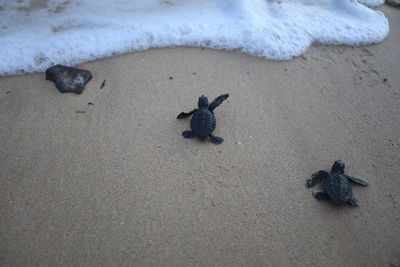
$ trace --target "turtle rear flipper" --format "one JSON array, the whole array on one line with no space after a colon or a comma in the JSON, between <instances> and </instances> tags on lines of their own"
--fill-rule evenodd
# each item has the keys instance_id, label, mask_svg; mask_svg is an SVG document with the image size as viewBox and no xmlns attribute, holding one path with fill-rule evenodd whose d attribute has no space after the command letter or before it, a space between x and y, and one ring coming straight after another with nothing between
<instances>
[{"instance_id":1,"label":"turtle rear flipper","mask_svg":"<svg viewBox=\"0 0 400 267\"><path fill-rule=\"evenodd\" d=\"M309 188L314 186L329 176L329 173L327 171L321 170L315 173L311 176L311 179L307 180L306 186Z\"/></svg>"},{"instance_id":2,"label":"turtle rear flipper","mask_svg":"<svg viewBox=\"0 0 400 267\"><path fill-rule=\"evenodd\" d=\"M358 200L354 198L350 198L348 201L348 203L352 206L358 206Z\"/></svg>"},{"instance_id":3,"label":"turtle rear flipper","mask_svg":"<svg viewBox=\"0 0 400 267\"><path fill-rule=\"evenodd\" d=\"M193 138L194 137L194 133L192 131L188 130L186 132L185 130L182 134L183 137L186 138Z\"/></svg>"},{"instance_id":4,"label":"turtle rear flipper","mask_svg":"<svg viewBox=\"0 0 400 267\"><path fill-rule=\"evenodd\" d=\"M217 145L220 144L224 143L223 142L223 138L214 136L212 135L210 135L211 142Z\"/></svg>"},{"instance_id":5,"label":"turtle rear flipper","mask_svg":"<svg viewBox=\"0 0 400 267\"><path fill-rule=\"evenodd\" d=\"M353 177L348 175L344 175L347 179L353 182L364 186L368 185L369 184L361 179Z\"/></svg>"},{"instance_id":6,"label":"turtle rear flipper","mask_svg":"<svg viewBox=\"0 0 400 267\"><path fill-rule=\"evenodd\" d=\"M313 196L318 200L324 200L329 198L328 194L327 194L324 192L320 192L314 193L313 191Z\"/></svg>"},{"instance_id":7,"label":"turtle rear flipper","mask_svg":"<svg viewBox=\"0 0 400 267\"><path fill-rule=\"evenodd\" d=\"M229 94L224 94L219 96L210 104L208 109L211 111L212 111L221 104L225 100L229 97Z\"/></svg>"}]
</instances>

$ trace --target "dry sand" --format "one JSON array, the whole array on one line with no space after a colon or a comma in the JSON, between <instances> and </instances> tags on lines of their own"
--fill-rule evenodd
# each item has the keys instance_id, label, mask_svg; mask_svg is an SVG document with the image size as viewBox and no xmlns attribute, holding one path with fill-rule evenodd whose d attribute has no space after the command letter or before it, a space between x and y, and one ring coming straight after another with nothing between
<instances>
[{"instance_id":1,"label":"dry sand","mask_svg":"<svg viewBox=\"0 0 400 267\"><path fill-rule=\"evenodd\" d=\"M82 95L62 94L44 77L44 73L0 78L0 214L0 266L108 265L174 266L400 266L400 188L399 183L400 133L400 13L399 9L382 6L392 25L390 34L382 44L364 47L314 46L302 57L286 62L273 62L239 53L195 48L154 49L81 65L95 74ZM329 169L335 159L343 159L347 164L346 172L370 182L368 187L354 186L354 193L361 203L357 209L349 206L338 207L327 202L316 201L310 194L320 188L306 189L304 185L310 174L319 169ZM180 133L189 128L189 120L177 121L176 114L195 108L198 95L205 94L211 99L227 91L232 96L215 111L218 123L215 135L224 137L225 143L219 146L210 143L183 139ZM105 78L106 86L99 89Z\"/></svg>"}]
</instances>

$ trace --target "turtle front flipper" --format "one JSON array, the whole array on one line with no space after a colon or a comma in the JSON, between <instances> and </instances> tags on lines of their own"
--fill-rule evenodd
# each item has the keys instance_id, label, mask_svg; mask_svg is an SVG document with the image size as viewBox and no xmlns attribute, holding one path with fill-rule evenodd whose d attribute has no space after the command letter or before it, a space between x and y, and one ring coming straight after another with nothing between
<instances>
[{"instance_id":1,"label":"turtle front flipper","mask_svg":"<svg viewBox=\"0 0 400 267\"><path fill-rule=\"evenodd\" d=\"M210 135L211 142L217 145L220 144L224 143L223 142L223 138L214 136L212 135Z\"/></svg>"},{"instance_id":2,"label":"turtle front flipper","mask_svg":"<svg viewBox=\"0 0 400 267\"><path fill-rule=\"evenodd\" d=\"M360 185L361 185L365 186L369 184L368 183L358 178L353 177L348 175L344 175L347 179L351 181Z\"/></svg>"},{"instance_id":3,"label":"turtle front flipper","mask_svg":"<svg viewBox=\"0 0 400 267\"><path fill-rule=\"evenodd\" d=\"M314 186L329 176L329 173L327 171L321 170L312 175L311 177L312 178L307 180L306 185L309 189L310 188Z\"/></svg>"},{"instance_id":4,"label":"turtle front flipper","mask_svg":"<svg viewBox=\"0 0 400 267\"><path fill-rule=\"evenodd\" d=\"M208 109L211 111L212 111L221 104L225 100L229 97L229 94L224 94L219 96L210 104Z\"/></svg>"},{"instance_id":5,"label":"turtle front flipper","mask_svg":"<svg viewBox=\"0 0 400 267\"><path fill-rule=\"evenodd\" d=\"M189 117L193 115L193 113L197 110L195 109L188 113L183 112L178 115L177 118L178 119L184 119Z\"/></svg>"},{"instance_id":6,"label":"turtle front flipper","mask_svg":"<svg viewBox=\"0 0 400 267\"><path fill-rule=\"evenodd\" d=\"M314 193L313 191L313 196L318 200L324 200L329 198L328 194L327 194L324 192L320 192Z\"/></svg>"},{"instance_id":7,"label":"turtle front flipper","mask_svg":"<svg viewBox=\"0 0 400 267\"><path fill-rule=\"evenodd\" d=\"M183 137L186 138L193 138L194 137L194 133L192 131L188 130L186 132L185 130L182 134Z\"/></svg>"},{"instance_id":8,"label":"turtle front flipper","mask_svg":"<svg viewBox=\"0 0 400 267\"><path fill-rule=\"evenodd\" d=\"M354 207L358 206L358 200L354 198L350 198L348 201L348 203L352 206L356 206Z\"/></svg>"}]
</instances>

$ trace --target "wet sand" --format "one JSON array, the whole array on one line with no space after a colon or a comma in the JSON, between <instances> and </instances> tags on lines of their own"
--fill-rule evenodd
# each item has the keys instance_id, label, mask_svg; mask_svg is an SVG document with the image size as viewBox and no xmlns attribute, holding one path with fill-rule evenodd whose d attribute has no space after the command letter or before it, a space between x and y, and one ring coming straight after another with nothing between
<instances>
[{"instance_id":1,"label":"wet sand","mask_svg":"<svg viewBox=\"0 0 400 267\"><path fill-rule=\"evenodd\" d=\"M314 46L303 56L287 62L275 62L238 53L188 47L155 49L80 65L93 72L93 76L82 95L60 94L42 73L0 78L0 224L0 264L4 266L48 265L113 266L400 266L400 189L399 180L400 158L400 48L400 10L384 5L382 9L390 21L391 31L384 43L364 47ZM346 172L369 182L369 187L353 186L354 194L361 206L355 208L347 206L338 207L326 201L316 201L311 194L321 188L306 189L304 184L311 174L320 169L329 169L337 158L347 163ZM195 109L198 96L205 93L210 100L223 93L230 93L230 98L215 110L218 125L215 134L226 141L221 145L182 138L181 132L189 128L189 120L179 121L175 119L180 112Z\"/></svg>"}]
</instances>

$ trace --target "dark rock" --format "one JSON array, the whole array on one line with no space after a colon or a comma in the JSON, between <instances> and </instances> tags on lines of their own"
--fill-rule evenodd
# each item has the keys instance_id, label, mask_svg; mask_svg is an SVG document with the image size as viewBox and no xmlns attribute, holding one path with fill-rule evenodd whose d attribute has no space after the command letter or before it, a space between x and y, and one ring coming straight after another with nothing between
<instances>
[{"instance_id":1,"label":"dark rock","mask_svg":"<svg viewBox=\"0 0 400 267\"><path fill-rule=\"evenodd\" d=\"M58 90L62 93L71 92L79 94L83 92L84 88L87 83L92 77L92 73L86 70L69 67L61 65L56 65L51 67L46 70L46 79L54 82Z\"/></svg>"}]
</instances>

